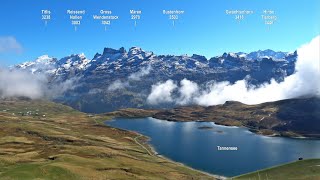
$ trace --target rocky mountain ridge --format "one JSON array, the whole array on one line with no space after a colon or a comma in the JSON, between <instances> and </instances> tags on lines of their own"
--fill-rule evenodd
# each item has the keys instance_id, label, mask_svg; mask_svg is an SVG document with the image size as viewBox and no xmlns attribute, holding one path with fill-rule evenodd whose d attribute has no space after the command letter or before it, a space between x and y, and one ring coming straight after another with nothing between
<instances>
[{"instance_id":1,"label":"rocky mountain ridge","mask_svg":"<svg viewBox=\"0 0 320 180\"><path fill-rule=\"evenodd\" d=\"M96 53L93 59L89 59L83 54L75 54L59 59L45 55L41 56L35 60L19 64L12 67L12 69L17 69L35 74L45 75L49 79L49 83L52 85L73 79L76 79L77 86L65 92L62 96L54 97L54 100L71 106L82 111L89 112L101 112L112 111L121 108L147 108L151 106L146 103L146 97L150 92L152 85L170 79L174 81L180 81L185 78L199 84L204 84L213 81L219 82L226 81L233 83L239 80L246 79L251 85L258 85L274 79L279 82L294 72L295 62L297 58L297 52L290 53L282 52L276 52L271 50L259 51L248 53L227 53L208 59L205 56L194 54L192 56L184 55L177 56L173 55L157 55L150 51L146 51L138 47L132 47L128 51L124 48L114 49L105 47L102 53Z\"/></svg>"}]
</instances>

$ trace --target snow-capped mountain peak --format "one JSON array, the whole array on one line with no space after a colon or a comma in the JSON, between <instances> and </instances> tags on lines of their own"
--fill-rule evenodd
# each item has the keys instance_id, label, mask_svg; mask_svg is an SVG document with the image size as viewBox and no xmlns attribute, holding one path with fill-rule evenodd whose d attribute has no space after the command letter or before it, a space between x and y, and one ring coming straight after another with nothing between
<instances>
[{"instance_id":1,"label":"snow-capped mountain peak","mask_svg":"<svg viewBox=\"0 0 320 180\"><path fill-rule=\"evenodd\" d=\"M88 59L83 53L79 54L73 54L65 57L58 60L47 55L41 56L35 60L17 65L16 68L28 70L33 73L40 73L44 72L48 74L67 77L75 75L102 73L107 73L124 72L128 74L139 71L140 68L150 66L153 70L164 74L189 73L213 73L225 71L242 69L246 71L251 71L260 66L260 62L264 59L268 59L277 63L276 67L284 66L295 61L297 54L295 53L290 53L276 52L271 50L257 51L249 53L240 52L236 53L231 52L208 59L203 56L195 54L191 56L185 55L178 56L172 55L156 55L150 51L146 51L139 47L133 47L126 51L123 47L118 49L108 48L104 48L103 53L96 53L92 60Z\"/></svg>"},{"instance_id":2,"label":"snow-capped mountain peak","mask_svg":"<svg viewBox=\"0 0 320 180\"><path fill-rule=\"evenodd\" d=\"M41 56L40 56L33 61L27 61L23 63L17 65L14 67L21 69L34 69L32 70L33 74L38 68L45 68L52 65L56 64L57 59L52 57L50 57L47 55L43 55Z\"/></svg>"},{"instance_id":3,"label":"snow-capped mountain peak","mask_svg":"<svg viewBox=\"0 0 320 180\"><path fill-rule=\"evenodd\" d=\"M52 60L54 58L50 58L49 55L43 55L41 56L40 56L34 61L39 62L47 62Z\"/></svg>"},{"instance_id":4,"label":"snow-capped mountain peak","mask_svg":"<svg viewBox=\"0 0 320 180\"><path fill-rule=\"evenodd\" d=\"M251 60L260 60L267 57L271 58L275 60L285 59L285 57L286 57L288 53L286 52L279 52L281 51L276 52L272 50L268 49L264 50L260 50L252 52L247 55L247 58Z\"/></svg>"},{"instance_id":5,"label":"snow-capped mountain peak","mask_svg":"<svg viewBox=\"0 0 320 180\"><path fill-rule=\"evenodd\" d=\"M12 68L22 69L31 73L44 74L50 81L50 85L60 84L67 81L76 79L77 87L66 92L67 98L60 98L68 104L77 105L84 107L95 107L97 106L107 108L118 108L130 104L135 107L143 101L142 93L148 92L149 88L156 82L164 81L171 79L177 82L185 78L198 83L209 83L213 81L228 81L232 83L245 78L250 84L257 85L273 79L280 82L285 77L294 73L295 63L297 56L296 52L291 53L275 52L271 50L259 51L252 52L247 54L242 52L234 53L227 53L207 59L206 57L195 54L191 56L185 55L156 55L149 51L146 51L138 47L133 47L126 51L123 47L119 49L104 48L102 53L97 53L92 60L88 59L84 54L73 54L65 57L58 60L47 55L41 56L33 61L22 63ZM110 91L108 87L115 82L120 82L122 87L116 91ZM94 96L90 93L92 89L96 90ZM131 77L140 77L138 78L129 78Z\"/></svg>"}]
</instances>

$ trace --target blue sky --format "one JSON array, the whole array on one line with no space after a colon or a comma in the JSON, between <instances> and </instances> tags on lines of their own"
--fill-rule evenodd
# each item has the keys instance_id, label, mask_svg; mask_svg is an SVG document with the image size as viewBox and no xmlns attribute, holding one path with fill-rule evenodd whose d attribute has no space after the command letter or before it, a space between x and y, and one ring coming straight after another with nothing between
<instances>
[{"instance_id":1,"label":"blue sky","mask_svg":"<svg viewBox=\"0 0 320 180\"><path fill-rule=\"evenodd\" d=\"M261 49L269 49L285 51L291 51L315 37L320 31L320 0L267 0L183 0L63 0L8 0L0 2L0 65L9 65L33 59L44 54L60 58L75 53L85 53L89 59L97 52L102 52L104 47L119 48L123 46L127 49L133 46L138 46L159 54L173 54L177 55L186 54L199 54L204 55L208 58L227 52L248 52ZM119 19L111 24L105 32L104 26L97 21L92 20L92 15L97 14L101 9L112 10L114 15L118 15ZM86 9L86 14L76 32L70 23L69 17L66 13L66 9L79 10ZM247 16L241 23L234 20L234 16L224 14L226 10L254 10L256 14ZM266 9L275 11L278 20L269 28L264 24L260 14ZM162 14L162 10L184 10L185 14L181 15L174 26L167 16ZM129 13L130 8L142 10L142 15L135 28ZM50 9L52 20L45 26L41 18L41 9Z\"/></svg>"}]
</instances>

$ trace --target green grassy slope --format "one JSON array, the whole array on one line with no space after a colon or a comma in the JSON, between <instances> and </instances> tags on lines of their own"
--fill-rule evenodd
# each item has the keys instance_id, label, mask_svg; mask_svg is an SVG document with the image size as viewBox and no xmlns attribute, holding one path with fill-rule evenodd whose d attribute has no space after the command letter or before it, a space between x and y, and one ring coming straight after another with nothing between
<instances>
[{"instance_id":1,"label":"green grassy slope","mask_svg":"<svg viewBox=\"0 0 320 180\"><path fill-rule=\"evenodd\" d=\"M286 164L279 166L266 169L243 175L232 178L233 179L238 180L290 180L288 179L297 180L319 180L320 178L320 159L310 159L306 160L298 161L295 162Z\"/></svg>"},{"instance_id":2,"label":"green grassy slope","mask_svg":"<svg viewBox=\"0 0 320 180\"><path fill-rule=\"evenodd\" d=\"M111 117L102 116L94 116L83 113L66 106L50 102L41 101L1 100L0 103L0 180L13 179L21 179L25 180L32 179L66 179L70 180L75 179L165 179L214 179L213 177L149 153L147 149L152 152L150 148L145 141L146 138L133 132L125 131L102 125L100 121Z\"/></svg>"}]
</instances>

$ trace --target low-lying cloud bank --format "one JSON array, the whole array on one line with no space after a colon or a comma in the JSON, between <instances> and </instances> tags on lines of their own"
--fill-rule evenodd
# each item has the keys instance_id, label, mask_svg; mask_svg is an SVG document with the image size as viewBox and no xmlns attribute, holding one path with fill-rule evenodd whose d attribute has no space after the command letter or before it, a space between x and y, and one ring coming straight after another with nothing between
<instances>
[{"instance_id":1,"label":"low-lying cloud bank","mask_svg":"<svg viewBox=\"0 0 320 180\"><path fill-rule=\"evenodd\" d=\"M298 58L295 67L295 73L292 75L285 78L284 81L279 83L272 79L270 83L263 84L259 86L250 86L245 79L238 81L233 84L227 81L221 82L213 82L200 86L196 83L186 79L184 79L178 83L171 80L162 83L158 83L152 86L152 90L147 99L148 103L155 105L163 103L173 103L181 105L192 104L197 104L207 106L221 104L229 100L238 101L248 104L256 104L273 101L304 96L320 96L320 51L319 53L320 45L320 36L318 36L309 43L302 46L298 49ZM177 92L178 96L173 92Z\"/></svg>"},{"instance_id":2,"label":"low-lying cloud bank","mask_svg":"<svg viewBox=\"0 0 320 180\"><path fill-rule=\"evenodd\" d=\"M142 77L146 76L147 75L151 72L152 69L150 65L146 67L142 67L138 72L130 74L128 78L130 80L136 81L140 81Z\"/></svg>"},{"instance_id":3,"label":"low-lying cloud bank","mask_svg":"<svg viewBox=\"0 0 320 180\"><path fill-rule=\"evenodd\" d=\"M172 98L172 94L175 89L179 87L172 81L174 80L167 80L166 82L162 83L158 83L152 86L151 94L148 96L147 101L151 104L155 104L172 102L174 99Z\"/></svg>"},{"instance_id":4,"label":"low-lying cloud bank","mask_svg":"<svg viewBox=\"0 0 320 180\"><path fill-rule=\"evenodd\" d=\"M63 94L68 90L73 89L77 86L79 78L77 77L73 78L63 81L59 81L59 83L49 83L48 79L45 75L41 74L33 74L30 72L20 70L16 70L0 69L0 98L21 97L21 96L26 97L33 99L46 98L54 98Z\"/></svg>"},{"instance_id":5,"label":"low-lying cloud bank","mask_svg":"<svg viewBox=\"0 0 320 180\"><path fill-rule=\"evenodd\" d=\"M5 69L1 69L3 70L0 70L0 96L3 98L10 97L23 96L28 97L34 99L39 98L44 96L44 85L45 77L38 75L34 75L27 72L19 71L10 71Z\"/></svg>"},{"instance_id":6,"label":"low-lying cloud bank","mask_svg":"<svg viewBox=\"0 0 320 180\"><path fill-rule=\"evenodd\" d=\"M121 89L126 89L124 88L130 87L129 81L140 81L142 77L146 76L151 73L152 67L150 65L149 66L143 67L138 71L129 75L125 80L122 80L118 79L114 81L108 86L107 90L109 91L113 91Z\"/></svg>"},{"instance_id":7,"label":"low-lying cloud bank","mask_svg":"<svg viewBox=\"0 0 320 180\"><path fill-rule=\"evenodd\" d=\"M114 81L108 86L107 90L110 91L114 91L119 89L123 89L129 86L129 82L127 81L116 80Z\"/></svg>"}]
</instances>

